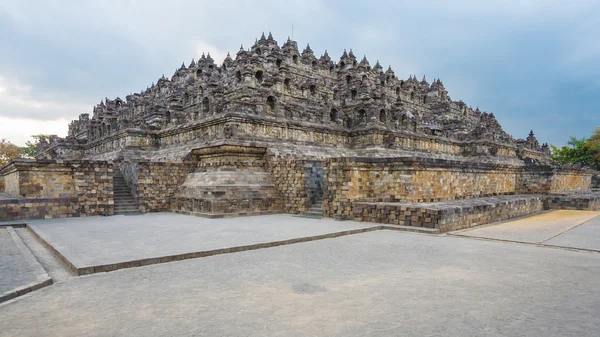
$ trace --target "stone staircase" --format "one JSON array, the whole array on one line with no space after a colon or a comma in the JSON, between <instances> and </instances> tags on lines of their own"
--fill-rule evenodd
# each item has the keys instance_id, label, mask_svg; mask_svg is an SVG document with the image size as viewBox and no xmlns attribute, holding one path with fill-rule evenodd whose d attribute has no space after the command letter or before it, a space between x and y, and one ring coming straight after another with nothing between
<instances>
[{"instance_id":1,"label":"stone staircase","mask_svg":"<svg viewBox=\"0 0 600 337\"><path fill-rule=\"evenodd\" d=\"M125 180L120 170L115 170L113 177L114 195L114 215L140 214L138 207L137 203L131 194L130 189Z\"/></svg>"},{"instance_id":2,"label":"stone staircase","mask_svg":"<svg viewBox=\"0 0 600 337\"><path fill-rule=\"evenodd\" d=\"M322 218L323 216L322 199L317 199L303 215L310 217L318 218Z\"/></svg>"}]
</instances>

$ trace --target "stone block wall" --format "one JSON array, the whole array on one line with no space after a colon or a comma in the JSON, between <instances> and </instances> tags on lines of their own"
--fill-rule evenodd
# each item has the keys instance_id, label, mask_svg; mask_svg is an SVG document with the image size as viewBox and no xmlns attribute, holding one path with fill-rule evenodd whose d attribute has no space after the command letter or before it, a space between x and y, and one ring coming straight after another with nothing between
<instances>
[{"instance_id":1,"label":"stone block wall","mask_svg":"<svg viewBox=\"0 0 600 337\"><path fill-rule=\"evenodd\" d=\"M105 213L111 216L114 212L113 163L109 162L87 161L73 161L68 163L72 170L75 193L79 207L79 214L75 216L82 216L101 215Z\"/></svg>"},{"instance_id":2,"label":"stone block wall","mask_svg":"<svg viewBox=\"0 0 600 337\"><path fill-rule=\"evenodd\" d=\"M588 191L591 187L592 171L565 169L558 169L545 166L540 167L527 167L523 169L517 177L516 189L518 193L537 194L544 194L562 192Z\"/></svg>"},{"instance_id":3,"label":"stone block wall","mask_svg":"<svg viewBox=\"0 0 600 337\"><path fill-rule=\"evenodd\" d=\"M114 213L112 163L108 162L82 161L49 161L17 160L2 168L1 172L10 183L11 187L10 199L2 200L0 215L0 220L14 220L98 215Z\"/></svg>"},{"instance_id":4,"label":"stone block wall","mask_svg":"<svg viewBox=\"0 0 600 337\"><path fill-rule=\"evenodd\" d=\"M353 202L435 202L486 197L491 196L521 194L544 194L569 191L588 191L591 183L591 175L590 171L557 169L543 166L529 168L513 167L481 162L462 162L438 159L418 158L373 158L352 157L328 159L325 166L325 215L332 217L338 215L353 217L352 206Z\"/></svg>"},{"instance_id":5,"label":"stone block wall","mask_svg":"<svg viewBox=\"0 0 600 337\"><path fill-rule=\"evenodd\" d=\"M282 199L270 175L266 170L265 156L266 148L253 146L245 146L230 144L222 144L220 145L192 150L192 156L198 160L194 162L197 169L192 173L188 174L182 185L177 188L175 193L171 200L171 209L177 212L206 217L217 217L268 214L282 212L283 208Z\"/></svg>"},{"instance_id":6,"label":"stone block wall","mask_svg":"<svg viewBox=\"0 0 600 337\"><path fill-rule=\"evenodd\" d=\"M561 192L577 192L588 191L591 187L591 183L592 173L580 170L574 171L560 170L556 170L553 175L551 184L550 189L550 193Z\"/></svg>"},{"instance_id":7,"label":"stone block wall","mask_svg":"<svg viewBox=\"0 0 600 337\"><path fill-rule=\"evenodd\" d=\"M545 200L545 209L559 209L582 210L596 211L600 210L600 194L597 193L593 194L590 193L586 194L552 194L547 196Z\"/></svg>"},{"instance_id":8,"label":"stone block wall","mask_svg":"<svg viewBox=\"0 0 600 337\"><path fill-rule=\"evenodd\" d=\"M534 196L514 195L516 196L503 196L459 201L431 203L354 203L352 212L354 220L406 226L433 228L438 229L442 232L457 230L510 219L535 213L543 210L543 197L538 195Z\"/></svg>"},{"instance_id":9,"label":"stone block wall","mask_svg":"<svg viewBox=\"0 0 600 337\"><path fill-rule=\"evenodd\" d=\"M140 211L147 212L168 211L170 208L170 202L176 190L185 180L188 174L195 171L196 164L188 163L143 162L137 163L137 179L132 179L132 189L139 204Z\"/></svg>"},{"instance_id":10,"label":"stone block wall","mask_svg":"<svg viewBox=\"0 0 600 337\"><path fill-rule=\"evenodd\" d=\"M305 164L309 165L306 160L300 159L290 156L271 156L267 158L267 166L275 185L279 191L282 197L286 212L296 214L307 211L310 206L311 202L309 193L306 188L307 179L305 179L306 171L311 169L305 169Z\"/></svg>"},{"instance_id":11,"label":"stone block wall","mask_svg":"<svg viewBox=\"0 0 600 337\"><path fill-rule=\"evenodd\" d=\"M39 162L26 160L28 161L15 161L3 168L3 174L7 183L7 194L16 198L66 198L75 196L74 184L73 177L70 165L62 162Z\"/></svg>"},{"instance_id":12,"label":"stone block wall","mask_svg":"<svg viewBox=\"0 0 600 337\"><path fill-rule=\"evenodd\" d=\"M451 161L413 158L338 158L328 160L325 169L325 180L330 191L326 191L327 201L335 203L328 208L337 212L346 207L336 203L349 201L380 202L432 202L510 194L515 194L516 168Z\"/></svg>"},{"instance_id":13,"label":"stone block wall","mask_svg":"<svg viewBox=\"0 0 600 337\"><path fill-rule=\"evenodd\" d=\"M248 187L215 186L202 188L203 195L195 194L191 196L181 195L181 186L178 193L171 200L170 206L172 211L185 214L209 217L219 217L253 215L279 213L283 207L281 200L272 186Z\"/></svg>"},{"instance_id":14,"label":"stone block wall","mask_svg":"<svg viewBox=\"0 0 600 337\"><path fill-rule=\"evenodd\" d=\"M33 219L42 219L57 218L74 217L80 215L78 202L77 198L32 199L23 198L19 199L0 199L0 221L9 221Z\"/></svg>"},{"instance_id":15,"label":"stone block wall","mask_svg":"<svg viewBox=\"0 0 600 337\"><path fill-rule=\"evenodd\" d=\"M323 214L327 217L352 217L352 201L349 194L351 187L350 182L351 178L350 175L346 174L346 163L348 162L348 158L331 158L326 161L324 169L324 185L323 208Z\"/></svg>"}]
</instances>

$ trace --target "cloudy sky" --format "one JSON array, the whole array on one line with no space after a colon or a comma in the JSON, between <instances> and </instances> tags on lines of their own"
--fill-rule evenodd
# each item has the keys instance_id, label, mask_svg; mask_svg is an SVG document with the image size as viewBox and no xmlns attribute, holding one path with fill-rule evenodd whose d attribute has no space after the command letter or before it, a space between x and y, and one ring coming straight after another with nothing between
<instances>
[{"instance_id":1,"label":"cloudy sky","mask_svg":"<svg viewBox=\"0 0 600 337\"><path fill-rule=\"evenodd\" d=\"M85 112L91 113L92 107L106 97L112 98L140 91L164 74L170 77L178 66L208 51L219 63L230 50L234 56L241 44L248 48L262 32L271 32L281 45L294 30L294 38L302 48L308 41L318 57L326 49L336 61L346 47L361 58L364 53L372 64L378 59L384 66L391 65L398 76L405 78L412 74L442 79L453 100L461 99L474 108L494 113L505 129L517 138L524 138L532 128L540 141L563 145L570 136L587 137L600 121L600 0L512 0L327 1L323 0L237 1L205 1L104 0L100 1L0 0L0 137L21 145L34 133L66 135L68 121Z\"/></svg>"}]
</instances>

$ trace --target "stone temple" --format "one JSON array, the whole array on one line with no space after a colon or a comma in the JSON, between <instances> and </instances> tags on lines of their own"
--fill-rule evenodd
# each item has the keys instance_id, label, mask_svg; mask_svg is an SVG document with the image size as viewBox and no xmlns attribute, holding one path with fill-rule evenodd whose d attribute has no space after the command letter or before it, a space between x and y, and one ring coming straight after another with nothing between
<instances>
[{"instance_id":1,"label":"stone temple","mask_svg":"<svg viewBox=\"0 0 600 337\"><path fill-rule=\"evenodd\" d=\"M0 200L0 220L122 214L120 213L168 211L207 217L255 215L284 212L409 226L428 227L444 231L512 218L552 208L600 209L600 197L590 192L592 171L577 167L557 167L550 161L548 144L540 144L532 132L524 139L515 139L503 130L494 115L453 100L440 79L399 78L394 71L345 51L335 62L326 51L318 58L308 44L301 52L295 41L288 39L281 47L273 37L264 35L249 49L240 48L234 58L229 55L219 66L208 54L177 69L171 78L163 76L142 92L103 101L69 125L68 136L41 145L37 160L15 160L2 168L4 198Z\"/></svg>"}]
</instances>

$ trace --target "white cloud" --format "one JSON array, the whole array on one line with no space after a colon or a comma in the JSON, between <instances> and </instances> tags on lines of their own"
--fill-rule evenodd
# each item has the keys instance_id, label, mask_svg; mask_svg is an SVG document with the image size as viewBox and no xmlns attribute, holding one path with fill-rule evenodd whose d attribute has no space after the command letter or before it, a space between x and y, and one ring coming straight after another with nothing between
<instances>
[{"instance_id":1,"label":"white cloud","mask_svg":"<svg viewBox=\"0 0 600 337\"><path fill-rule=\"evenodd\" d=\"M0 139L6 139L19 146L24 146L27 141L32 141L31 135L40 134L50 134L62 137L66 136L68 132L68 125L69 121L65 119L48 120L44 121L35 119L11 118L0 116Z\"/></svg>"},{"instance_id":2,"label":"white cloud","mask_svg":"<svg viewBox=\"0 0 600 337\"><path fill-rule=\"evenodd\" d=\"M81 113L91 110L91 105L84 103L69 100L67 96L59 94L55 94L57 100L51 100L47 99L48 94L40 95L35 94L32 86L19 83L0 74L0 117L11 117L18 116L22 118L35 118L41 120L54 120L58 118L75 118Z\"/></svg>"}]
</instances>

